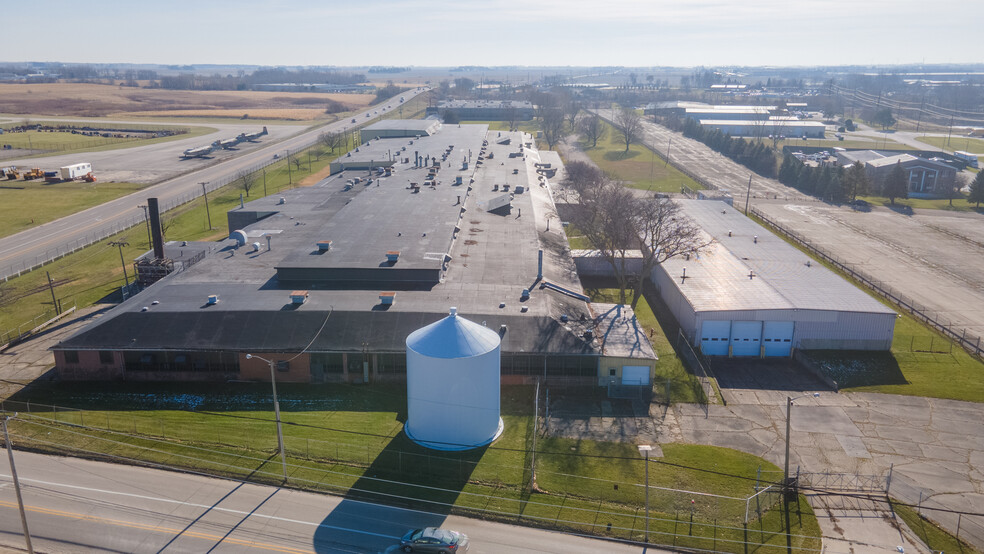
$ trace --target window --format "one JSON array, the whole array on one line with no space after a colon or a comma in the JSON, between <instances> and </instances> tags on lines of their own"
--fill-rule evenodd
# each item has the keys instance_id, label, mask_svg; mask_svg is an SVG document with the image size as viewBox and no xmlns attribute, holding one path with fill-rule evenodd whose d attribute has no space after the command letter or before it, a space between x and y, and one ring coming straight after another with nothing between
<instances>
[{"instance_id":1,"label":"window","mask_svg":"<svg viewBox=\"0 0 984 554\"><path fill-rule=\"evenodd\" d=\"M114 356L112 351L99 351L99 360L101 364L112 364L114 361Z\"/></svg>"},{"instance_id":2,"label":"window","mask_svg":"<svg viewBox=\"0 0 984 554\"><path fill-rule=\"evenodd\" d=\"M285 360L281 360L276 362L276 367L277 371L282 372L288 372L290 368L290 362Z\"/></svg>"},{"instance_id":3,"label":"window","mask_svg":"<svg viewBox=\"0 0 984 554\"><path fill-rule=\"evenodd\" d=\"M609 368L609 376L616 376L616 368Z\"/></svg>"},{"instance_id":4,"label":"window","mask_svg":"<svg viewBox=\"0 0 984 554\"><path fill-rule=\"evenodd\" d=\"M79 364L79 356L77 351L64 351L64 358L66 364Z\"/></svg>"}]
</instances>

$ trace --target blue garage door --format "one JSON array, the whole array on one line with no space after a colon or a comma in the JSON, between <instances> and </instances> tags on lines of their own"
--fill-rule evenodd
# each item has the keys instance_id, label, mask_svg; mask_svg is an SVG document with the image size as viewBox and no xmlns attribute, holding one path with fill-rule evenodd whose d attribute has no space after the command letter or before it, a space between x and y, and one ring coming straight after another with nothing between
<instances>
[{"instance_id":1,"label":"blue garage door","mask_svg":"<svg viewBox=\"0 0 984 554\"><path fill-rule=\"evenodd\" d=\"M732 356L759 356L761 343L762 325L762 321L732 321L731 338Z\"/></svg>"},{"instance_id":2,"label":"blue garage door","mask_svg":"<svg viewBox=\"0 0 984 554\"><path fill-rule=\"evenodd\" d=\"M731 321L712 321L703 321L701 328L700 347L703 354L711 356L727 356L729 351L729 345L731 326Z\"/></svg>"},{"instance_id":3,"label":"blue garage door","mask_svg":"<svg viewBox=\"0 0 984 554\"><path fill-rule=\"evenodd\" d=\"M793 322L764 322L763 339L764 355L767 357L789 357L791 350L794 326Z\"/></svg>"}]
</instances>

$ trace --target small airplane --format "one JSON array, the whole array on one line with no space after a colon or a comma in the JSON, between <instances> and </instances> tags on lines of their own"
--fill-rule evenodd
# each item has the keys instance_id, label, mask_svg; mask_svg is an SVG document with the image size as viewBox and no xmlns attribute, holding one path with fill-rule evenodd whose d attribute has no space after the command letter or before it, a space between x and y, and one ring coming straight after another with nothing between
<instances>
[{"instance_id":1,"label":"small airplane","mask_svg":"<svg viewBox=\"0 0 984 554\"><path fill-rule=\"evenodd\" d=\"M185 150L181 157L186 159L191 158L202 158L206 157L217 149L221 147L220 141L216 141L209 145Z\"/></svg>"},{"instance_id":2,"label":"small airplane","mask_svg":"<svg viewBox=\"0 0 984 554\"><path fill-rule=\"evenodd\" d=\"M254 142L261 137L268 134L267 128L265 125L262 130L263 131L252 133L244 133L240 136L244 137L244 140L250 142Z\"/></svg>"},{"instance_id":3,"label":"small airplane","mask_svg":"<svg viewBox=\"0 0 984 554\"><path fill-rule=\"evenodd\" d=\"M236 137L223 140L219 141L219 145L224 149L231 149L233 148L242 142L246 141L246 134L242 133Z\"/></svg>"}]
</instances>

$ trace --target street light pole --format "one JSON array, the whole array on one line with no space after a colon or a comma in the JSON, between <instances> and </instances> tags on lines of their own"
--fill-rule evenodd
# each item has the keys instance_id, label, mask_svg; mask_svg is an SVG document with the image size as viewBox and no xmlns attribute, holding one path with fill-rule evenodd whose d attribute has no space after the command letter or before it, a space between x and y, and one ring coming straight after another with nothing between
<instances>
[{"instance_id":1,"label":"street light pole","mask_svg":"<svg viewBox=\"0 0 984 554\"><path fill-rule=\"evenodd\" d=\"M8 416L3 418L2 424L5 446L7 450L12 478L24 533L27 550L29 554L34 554L33 548L26 518L26 514L23 501L18 477L16 471L13 454L13 450L9 436L7 423L12 416Z\"/></svg>"},{"instance_id":2,"label":"street light pole","mask_svg":"<svg viewBox=\"0 0 984 554\"><path fill-rule=\"evenodd\" d=\"M276 422L278 439L278 446L280 451L281 457L284 483L287 481L287 469L286 458L280 413L279 405L276 387L274 361L250 354L246 354L246 359L256 358L265 362L269 365L271 374L271 380Z\"/></svg>"},{"instance_id":3,"label":"street light pole","mask_svg":"<svg viewBox=\"0 0 984 554\"><path fill-rule=\"evenodd\" d=\"M649 468L649 453L652 449L652 445L638 445L638 450L645 455L645 536L645 542L648 543L649 523L649 486L648 482Z\"/></svg>"},{"instance_id":4,"label":"street light pole","mask_svg":"<svg viewBox=\"0 0 984 554\"><path fill-rule=\"evenodd\" d=\"M785 445L785 453L784 472L783 487L784 492L788 486L789 474L789 453L790 449L791 407L793 405L793 401L812 395L806 394L795 397L787 397L786 410L786 422ZM820 392L812 393L813 398L820 398Z\"/></svg>"}]
</instances>

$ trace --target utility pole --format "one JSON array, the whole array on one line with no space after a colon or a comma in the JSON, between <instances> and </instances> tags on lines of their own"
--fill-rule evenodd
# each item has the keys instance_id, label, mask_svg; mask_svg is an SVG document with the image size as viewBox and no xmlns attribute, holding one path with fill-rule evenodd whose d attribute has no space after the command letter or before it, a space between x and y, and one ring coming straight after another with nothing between
<instances>
[{"instance_id":1,"label":"utility pole","mask_svg":"<svg viewBox=\"0 0 984 554\"><path fill-rule=\"evenodd\" d=\"M22 525L24 533L27 550L29 554L34 554L33 548L26 518L26 514L23 501L18 477L16 471L13 454L13 450L9 436L7 422L11 417L4 417L2 424L4 436L4 440L8 455L9 463L20 515Z\"/></svg>"},{"instance_id":2,"label":"utility pole","mask_svg":"<svg viewBox=\"0 0 984 554\"><path fill-rule=\"evenodd\" d=\"M128 277L126 269L126 264L122 252L122 246L129 246L129 244L124 238L119 240L110 242L108 245L111 246L117 246L119 250L121 261L122 266L127 289L129 288L129 284Z\"/></svg>"},{"instance_id":3,"label":"utility pole","mask_svg":"<svg viewBox=\"0 0 984 554\"><path fill-rule=\"evenodd\" d=\"M264 197L268 195L267 190L266 178L265 167L262 171L263 178L264 196Z\"/></svg>"},{"instance_id":4,"label":"utility pole","mask_svg":"<svg viewBox=\"0 0 984 554\"><path fill-rule=\"evenodd\" d=\"M48 279L49 288L51 293L53 306L56 312L56 315L60 313L54 291L54 287L53 282L50 276L50 272L46 271L47 281Z\"/></svg>"},{"instance_id":5,"label":"utility pole","mask_svg":"<svg viewBox=\"0 0 984 554\"><path fill-rule=\"evenodd\" d=\"M212 227L208 202L206 184L207 186L208 182L199 182L203 189L203 193L205 204L209 229L211 232Z\"/></svg>"},{"instance_id":6,"label":"utility pole","mask_svg":"<svg viewBox=\"0 0 984 554\"><path fill-rule=\"evenodd\" d=\"M668 140L668 144L666 153L666 157L664 165L665 168L668 164L668 163L670 155L670 150L672 141L672 137L671 136Z\"/></svg>"},{"instance_id":7,"label":"utility pole","mask_svg":"<svg viewBox=\"0 0 984 554\"><path fill-rule=\"evenodd\" d=\"M289 149L286 152L287 163L287 167L289 175L289 185L292 185L292 175L290 165L291 162Z\"/></svg>"},{"instance_id":8,"label":"utility pole","mask_svg":"<svg viewBox=\"0 0 984 554\"><path fill-rule=\"evenodd\" d=\"M147 205L141 205L137 207L142 208L144 212L147 232L148 242L148 250L153 248L152 242L150 225L148 207Z\"/></svg>"}]
</instances>

